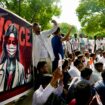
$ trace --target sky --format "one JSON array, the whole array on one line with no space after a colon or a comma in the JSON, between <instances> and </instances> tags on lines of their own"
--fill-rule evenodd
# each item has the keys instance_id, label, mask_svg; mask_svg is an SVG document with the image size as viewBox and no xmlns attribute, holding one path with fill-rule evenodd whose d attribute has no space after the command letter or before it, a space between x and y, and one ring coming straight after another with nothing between
<instances>
[{"instance_id":1,"label":"sky","mask_svg":"<svg viewBox=\"0 0 105 105\"><path fill-rule=\"evenodd\" d=\"M79 4L79 0L61 0L61 3L60 4L62 8L61 11L62 9L61 15L58 17L54 17L59 23L64 22L66 22L72 25L74 25L78 28L76 29L80 29L81 28L80 23L78 20L78 18L76 14L76 8L77 8Z\"/></svg>"}]
</instances>

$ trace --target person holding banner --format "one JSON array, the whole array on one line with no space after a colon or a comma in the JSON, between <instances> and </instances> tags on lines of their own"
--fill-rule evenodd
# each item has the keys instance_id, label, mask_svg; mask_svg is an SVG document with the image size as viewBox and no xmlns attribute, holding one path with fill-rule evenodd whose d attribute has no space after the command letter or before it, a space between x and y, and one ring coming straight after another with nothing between
<instances>
[{"instance_id":1,"label":"person holding banner","mask_svg":"<svg viewBox=\"0 0 105 105\"><path fill-rule=\"evenodd\" d=\"M3 42L3 50L1 58L0 67L0 92L4 91L11 90L11 89L21 85L25 83L25 76L24 69L23 65L19 62L19 51L18 46L19 48L18 39L18 33L16 27L15 28L14 24L13 24L9 25L9 26L5 34Z\"/></svg>"},{"instance_id":2,"label":"person holding banner","mask_svg":"<svg viewBox=\"0 0 105 105\"><path fill-rule=\"evenodd\" d=\"M52 47L53 46L49 45L49 39L50 41L49 36L50 35L56 31L58 27L57 22L54 20L52 20L52 22L54 25L54 27L53 28L49 30L41 31L41 27L38 23L34 23L33 26L33 41L32 54L32 58L33 66L36 67L37 67L38 62L40 61L44 61L48 62L49 66L50 70L51 69L52 61L54 60L54 56L53 52Z\"/></svg>"}]
</instances>

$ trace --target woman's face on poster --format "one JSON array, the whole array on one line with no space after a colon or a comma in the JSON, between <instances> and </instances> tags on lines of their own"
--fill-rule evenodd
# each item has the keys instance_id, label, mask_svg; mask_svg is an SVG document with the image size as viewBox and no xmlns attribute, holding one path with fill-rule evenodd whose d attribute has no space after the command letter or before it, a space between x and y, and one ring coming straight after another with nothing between
<instances>
[{"instance_id":1,"label":"woman's face on poster","mask_svg":"<svg viewBox=\"0 0 105 105\"><path fill-rule=\"evenodd\" d=\"M17 39L15 37L14 33L11 33L7 41L6 45L6 49L9 57L11 58L15 57L17 49Z\"/></svg>"}]
</instances>

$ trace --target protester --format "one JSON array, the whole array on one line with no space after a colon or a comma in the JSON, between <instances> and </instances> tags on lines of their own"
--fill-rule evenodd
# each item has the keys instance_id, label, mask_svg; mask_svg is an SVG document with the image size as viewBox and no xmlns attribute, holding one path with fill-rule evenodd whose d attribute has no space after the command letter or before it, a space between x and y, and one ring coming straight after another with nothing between
<instances>
[{"instance_id":1,"label":"protester","mask_svg":"<svg viewBox=\"0 0 105 105\"><path fill-rule=\"evenodd\" d=\"M34 42L33 54L37 54L33 57L33 63L37 68L37 75L35 76L36 80L34 84L35 84L36 91L34 92L33 99L33 105L85 105L102 105L101 103L101 99L103 104L104 105L104 99L105 95L104 90L104 84L105 70L103 73L103 71L105 64L104 59L105 53L103 50L102 43L101 39L90 39L84 38L81 36L77 38L77 34L74 35L74 39L69 36L71 29L68 31L67 35L64 36L61 32L60 28L54 20L53 22L55 26L54 27L54 28L47 33L40 32L40 29L38 24L34 24L34 28L35 34L33 44ZM52 69L53 75L49 74L49 67L48 69L49 60L46 58L50 59L50 63L52 63ZM64 52L65 49L65 54ZM102 72L102 77L101 75Z\"/></svg>"},{"instance_id":2,"label":"protester","mask_svg":"<svg viewBox=\"0 0 105 105\"><path fill-rule=\"evenodd\" d=\"M41 27L38 23L34 23L33 26L33 41L32 54L33 66L37 67L38 62L40 61L44 61L48 62L50 70L51 73L51 67L53 59L54 61L54 56L52 48L53 47L48 44L49 42L48 41L49 35L53 34L57 29L58 27L57 22L54 20L52 20L52 22L54 25L54 27L53 28L49 30L41 31Z\"/></svg>"},{"instance_id":3,"label":"protester","mask_svg":"<svg viewBox=\"0 0 105 105\"><path fill-rule=\"evenodd\" d=\"M102 59L101 57L99 61L100 62L102 62L105 70L105 51L103 51Z\"/></svg>"},{"instance_id":4,"label":"protester","mask_svg":"<svg viewBox=\"0 0 105 105\"><path fill-rule=\"evenodd\" d=\"M68 71L71 77L72 78L76 77L80 77L80 74L83 67L83 63L79 60L77 58L74 62L74 66L71 67L69 71Z\"/></svg>"},{"instance_id":5,"label":"protester","mask_svg":"<svg viewBox=\"0 0 105 105\"><path fill-rule=\"evenodd\" d=\"M81 76L79 77L75 77L71 82L69 85L68 91L67 100L66 98L67 103L71 101L69 100L72 100L74 97L74 90L78 82L83 81L89 83L91 86L90 79L90 78L92 74L92 70L88 68L84 68L81 72Z\"/></svg>"},{"instance_id":6,"label":"protester","mask_svg":"<svg viewBox=\"0 0 105 105\"><path fill-rule=\"evenodd\" d=\"M97 82L96 81L95 88L96 90L100 96L101 102L102 100L103 105L105 105L105 70L104 70L101 75L102 76L102 80L101 80Z\"/></svg>"},{"instance_id":7,"label":"protester","mask_svg":"<svg viewBox=\"0 0 105 105\"><path fill-rule=\"evenodd\" d=\"M93 84L94 84L98 81L102 79L101 74L103 70L103 63L99 62L98 62L94 64L94 67L92 75L90 80L92 85Z\"/></svg>"},{"instance_id":8,"label":"protester","mask_svg":"<svg viewBox=\"0 0 105 105\"><path fill-rule=\"evenodd\" d=\"M89 51L85 51L85 55L84 53L85 57L85 62L87 67L91 67L89 66L90 56Z\"/></svg>"},{"instance_id":9,"label":"protester","mask_svg":"<svg viewBox=\"0 0 105 105\"><path fill-rule=\"evenodd\" d=\"M75 55L75 59L77 59L77 57L82 53L78 50L76 50L74 51Z\"/></svg>"},{"instance_id":10,"label":"protester","mask_svg":"<svg viewBox=\"0 0 105 105\"><path fill-rule=\"evenodd\" d=\"M65 60L62 66L63 76L64 89L68 90L68 85L71 80L71 76L69 75L68 70L69 64L68 66L69 62L68 60Z\"/></svg>"},{"instance_id":11,"label":"protester","mask_svg":"<svg viewBox=\"0 0 105 105\"><path fill-rule=\"evenodd\" d=\"M78 39L77 34L74 34L74 38L71 39L71 40L73 51L78 50L79 50L79 37Z\"/></svg>"},{"instance_id":12,"label":"protester","mask_svg":"<svg viewBox=\"0 0 105 105\"><path fill-rule=\"evenodd\" d=\"M46 103L47 100L52 93L59 94L61 94L59 92L60 92L58 88L57 90L57 86L59 88L58 84L58 80L60 80L62 73L61 73L59 68L57 68L53 74L53 76L49 75L51 76L47 75L45 75L42 80L40 87L34 92L32 105L44 105L42 104ZM60 87L61 91L62 94L62 88L61 89ZM63 87L63 85L60 86Z\"/></svg>"},{"instance_id":13,"label":"protester","mask_svg":"<svg viewBox=\"0 0 105 105\"><path fill-rule=\"evenodd\" d=\"M85 43L85 41L82 34L80 34L79 42L80 46L80 51L83 52L85 51L85 46L86 48Z\"/></svg>"},{"instance_id":14,"label":"protester","mask_svg":"<svg viewBox=\"0 0 105 105\"><path fill-rule=\"evenodd\" d=\"M79 82L76 86L75 91L75 98L71 101L70 101L69 105L89 105L90 102L92 98L92 93L91 89L92 91L90 84L84 81Z\"/></svg>"},{"instance_id":15,"label":"protester","mask_svg":"<svg viewBox=\"0 0 105 105\"><path fill-rule=\"evenodd\" d=\"M93 53L90 55L90 59L89 64L91 69L94 69L94 63L96 63L96 55L97 54Z\"/></svg>"},{"instance_id":16,"label":"protester","mask_svg":"<svg viewBox=\"0 0 105 105\"><path fill-rule=\"evenodd\" d=\"M59 56L60 54L63 60L64 57L64 52L62 44L62 41L64 41L69 37L71 30L70 28L66 36L62 38L61 35L60 31L60 27L58 27L56 31L53 33L54 37L52 39L52 44L53 50L55 57L55 58L52 65L54 65L52 67L52 71L54 71L58 66Z\"/></svg>"},{"instance_id":17,"label":"protester","mask_svg":"<svg viewBox=\"0 0 105 105\"><path fill-rule=\"evenodd\" d=\"M34 89L37 90L35 89L39 88L40 85L42 80L43 74L45 74L49 72L48 65L46 61L40 61L39 63L38 61L37 70L37 75L35 77Z\"/></svg>"},{"instance_id":18,"label":"protester","mask_svg":"<svg viewBox=\"0 0 105 105\"><path fill-rule=\"evenodd\" d=\"M70 38L69 36L66 42L66 50L67 56L73 52L72 44Z\"/></svg>"},{"instance_id":19,"label":"protester","mask_svg":"<svg viewBox=\"0 0 105 105\"><path fill-rule=\"evenodd\" d=\"M79 54L81 55L78 55L77 59L81 61L84 65L85 68L87 66L86 63L85 59L84 54Z\"/></svg>"}]
</instances>

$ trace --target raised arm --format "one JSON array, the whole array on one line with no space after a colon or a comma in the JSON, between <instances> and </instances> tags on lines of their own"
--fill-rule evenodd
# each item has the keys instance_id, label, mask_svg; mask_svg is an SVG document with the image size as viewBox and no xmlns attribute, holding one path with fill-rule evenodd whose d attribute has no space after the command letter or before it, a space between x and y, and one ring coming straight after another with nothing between
<instances>
[{"instance_id":1,"label":"raised arm","mask_svg":"<svg viewBox=\"0 0 105 105\"><path fill-rule=\"evenodd\" d=\"M42 34L48 36L52 34L57 30L58 26L57 22L54 20L52 20L52 22L54 25L52 29L43 31L42 30Z\"/></svg>"},{"instance_id":2,"label":"raised arm","mask_svg":"<svg viewBox=\"0 0 105 105\"><path fill-rule=\"evenodd\" d=\"M55 91L58 85L58 83L57 85L58 81L61 77L61 73L59 68L57 68L53 74L53 76L50 83L49 82L49 86L48 84L47 87L42 91L44 92L37 92L39 91L35 92L34 97L36 97L32 99L36 102L34 103L37 103L38 105L41 104L41 105L45 103L50 95ZM34 104L33 103L33 105L34 105Z\"/></svg>"},{"instance_id":3,"label":"raised arm","mask_svg":"<svg viewBox=\"0 0 105 105\"><path fill-rule=\"evenodd\" d=\"M60 40L63 41L67 40L71 32L72 28L73 27L71 27L65 37Z\"/></svg>"}]
</instances>

